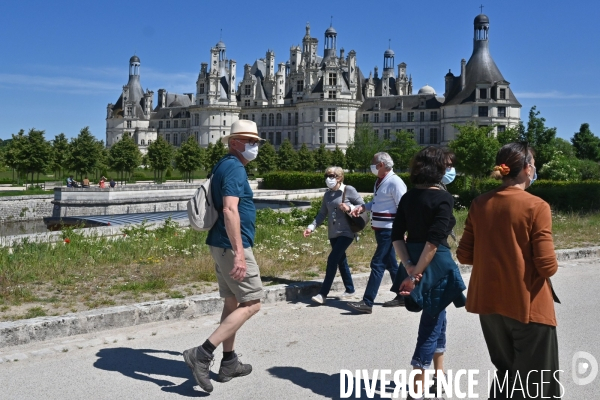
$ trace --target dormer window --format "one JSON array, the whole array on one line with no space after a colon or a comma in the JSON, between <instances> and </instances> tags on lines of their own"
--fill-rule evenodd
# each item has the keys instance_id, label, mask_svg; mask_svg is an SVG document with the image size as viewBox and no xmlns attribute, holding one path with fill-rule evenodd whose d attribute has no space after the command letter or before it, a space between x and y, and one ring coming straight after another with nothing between
<instances>
[{"instance_id":1,"label":"dormer window","mask_svg":"<svg viewBox=\"0 0 600 400\"><path fill-rule=\"evenodd\" d=\"M482 99L487 99L487 89L479 89L479 98Z\"/></svg>"},{"instance_id":2,"label":"dormer window","mask_svg":"<svg viewBox=\"0 0 600 400\"><path fill-rule=\"evenodd\" d=\"M506 89L502 88L501 89L500 87L499 92L498 98L501 99L506 99Z\"/></svg>"},{"instance_id":3,"label":"dormer window","mask_svg":"<svg viewBox=\"0 0 600 400\"><path fill-rule=\"evenodd\" d=\"M329 73L328 76L328 81L330 86L336 86L337 84L337 74L335 73Z\"/></svg>"},{"instance_id":4,"label":"dormer window","mask_svg":"<svg viewBox=\"0 0 600 400\"><path fill-rule=\"evenodd\" d=\"M204 83L200 83L198 89L198 94L204 94L204 92L205 88Z\"/></svg>"}]
</instances>

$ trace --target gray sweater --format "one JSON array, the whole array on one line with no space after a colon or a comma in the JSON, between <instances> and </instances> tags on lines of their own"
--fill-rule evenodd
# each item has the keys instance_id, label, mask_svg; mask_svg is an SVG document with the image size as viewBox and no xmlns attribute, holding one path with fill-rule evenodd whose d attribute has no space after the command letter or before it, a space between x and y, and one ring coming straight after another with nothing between
<instances>
[{"instance_id":1,"label":"gray sweater","mask_svg":"<svg viewBox=\"0 0 600 400\"><path fill-rule=\"evenodd\" d=\"M353 238L354 234L350 228L347 217L344 214L338 207L341 203L344 187L346 191L345 204L351 207L364 204L363 200L354 187L342 184L339 189L335 191L329 190L324 194L321 209L313 221L308 228L313 230L318 226L328 217L328 238L335 238L342 236Z\"/></svg>"}]
</instances>

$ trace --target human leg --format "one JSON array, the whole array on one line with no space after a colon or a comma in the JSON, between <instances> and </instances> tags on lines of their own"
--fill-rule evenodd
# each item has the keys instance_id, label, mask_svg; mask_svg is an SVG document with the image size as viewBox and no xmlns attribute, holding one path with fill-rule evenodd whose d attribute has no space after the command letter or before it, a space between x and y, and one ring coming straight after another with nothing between
<instances>
[{"instance_id":1,"label":"human leg","mask_svg":"<svg viewBox=\"0 0 600 400\"><path fill-rule=\"evenodd\" d=\"M346 286L346 281L349 276L349 283L353 290L352 281L348 265L347 264L345 251L352 242L352 238L342 237L335 238L331 238L330 242L332 249L327 259L326 274L323 283L319 292L324 298L327 296L330 290L337 271L339 267L342 278Z\"/></svg>"},{"instance_id":2,"label":"human leg","mask_svg":"<svg viewBox=\"0 0 600 400\"><path fill-rule=\"evenodd\" d=\"M422 312L418 330L417 344L411 362L412 368L422 371L429 368L434 358L436 351L442 354L445 349L445 337L446 311L444 310L434 317L424 312ZM424 373L415 377L414 389L416 393L418 382L420 382L420 387L424 389ZM439 343L444 343L444 348L438 348Z\"/></svg>"},{"instance_id":3,"label":"human leg","mask_svg":"<svg viewBox=\"0 0 600 400\"><path fill-rule=\"evenodd\" d=\"M510 330L506 325L503 317L498 314L479 315L483 335L491 361L496 368L496 373L492 385L489 389L489 399L504 399L508 398L507 389L511 385L514 378L512 367L514 360L514 345Z\"/></svg>"},{"instance_id":4,"label":"human leg","mask_svg":"<svg viewBox=\"0 0 600 400\"><path fill-rule=\"evenodd\" d=\"M341 239L343 245L345 244L344 250L339 262L338 263L338 268L345 288L345 292L350 294L355 292L352 277L347 259L346 252L347 248L352 244L353 238L345 237L339 237L338 244Z\"/></svg>"},{"instance_id":5,"label":"human leg","mask_svg":"<svg viewBox=\"0 0 600 400\"><path fill-rule=\"evenodd\" d=\"M381 283L386 266L386 260L389 255L389 250L391 246L391 230L382 229L375 231L375 235L377 246L370 265L371 271L365 292L363 298L364 303L368 306L372 307Z\"/></svg>"},{"instance_id":6,"label":"human leg","mask_svg":"<svg viewBox=\"0 0 600 400\"><path fill-rule=\"evenodd\" d=\"M399 267L396 256L395 250L392 244L391 235L391 230L383 230L381 233L383 242L387 244L386 254L384 260L386 265L386 269L390 274L392 282L394 282L396 278L398 271Z\"/></svg>"}]
</instances>

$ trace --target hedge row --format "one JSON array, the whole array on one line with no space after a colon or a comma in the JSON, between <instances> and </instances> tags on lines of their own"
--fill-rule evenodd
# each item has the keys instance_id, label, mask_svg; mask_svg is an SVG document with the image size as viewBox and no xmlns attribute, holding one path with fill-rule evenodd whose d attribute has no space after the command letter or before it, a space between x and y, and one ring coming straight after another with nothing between
<instances>
[{"instance_id":1,"label":"hedge row","mask_svg":"<svg viewBox=\"0 0 600 400\"><path fill-rule=\"evenodd\" d=\"M547 201L555 210L566 211L593 211L600 210L600 181L581 181L577 182L538 180L527 191ZM275 172L264 175L264 188L269 189L288 190L318 188L325 188L324 174L320 173L294 172ZM448 185L448 190L457 197L456 204L457 208L469 207L473 199L481 194L494 189L500 185L500 181L488 179L478 181L473 190L470 180L463 176L459 176L454 183ZM359 192L371 193L376 179L374 175L366 173L349 173L345 175L344 183L354 186ZM410 190L409 173L399 174Z\"/></svg>"}]
</instances>

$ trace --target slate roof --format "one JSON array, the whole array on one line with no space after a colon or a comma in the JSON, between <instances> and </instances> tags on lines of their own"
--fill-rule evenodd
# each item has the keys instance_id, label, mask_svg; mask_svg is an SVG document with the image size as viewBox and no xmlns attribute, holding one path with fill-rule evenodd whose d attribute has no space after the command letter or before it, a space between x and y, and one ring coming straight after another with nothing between
<instances>
[{"instance_id":1,"label":"slate roof","mask_svg":"<svg viewBox=\"0 0 600 400\"><path fill-rule=\"evenodd\" d=\"M419 108L420 100L423 96L415 95L405 95L403 96L394 96L374 97L366 98L358 111L388 111L393 110L397 111L408 110L424 110L423 108ZM425 109L439 109L443 103L443 97L430 96L426 96ZM379 109L375 109L375 106L378 101L380 105Z\"/></svg>"}]
</instances>

